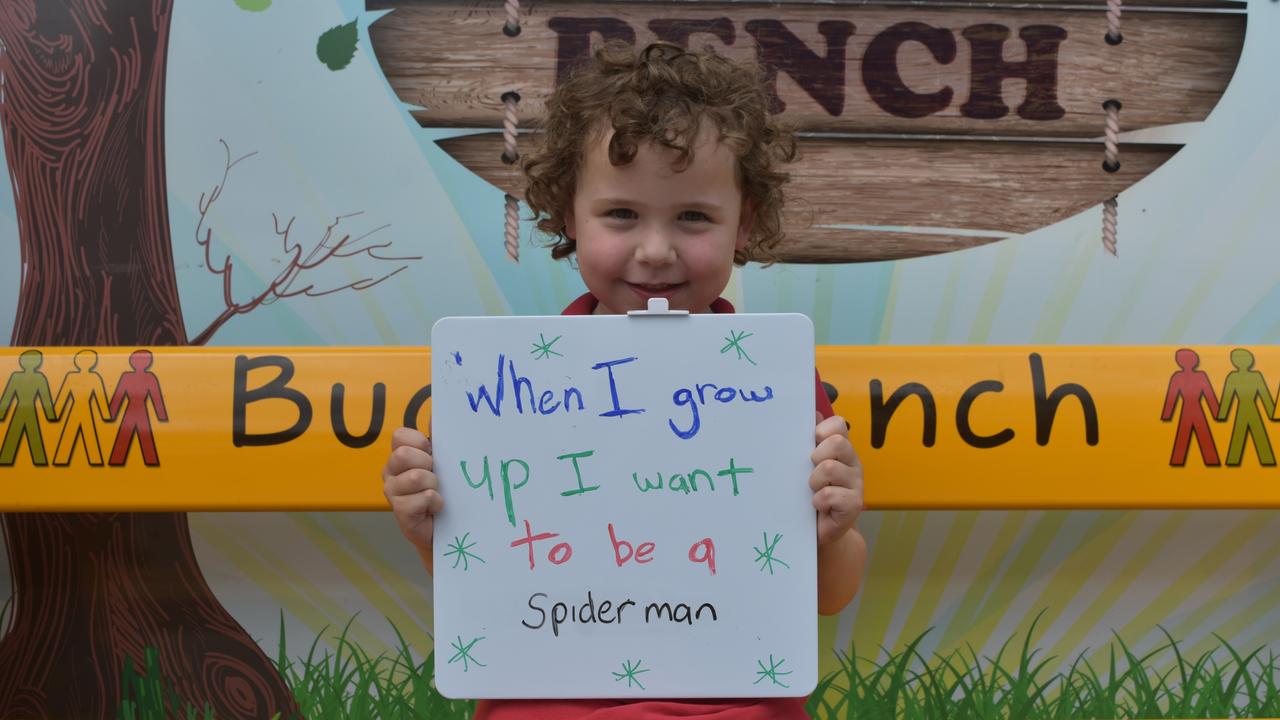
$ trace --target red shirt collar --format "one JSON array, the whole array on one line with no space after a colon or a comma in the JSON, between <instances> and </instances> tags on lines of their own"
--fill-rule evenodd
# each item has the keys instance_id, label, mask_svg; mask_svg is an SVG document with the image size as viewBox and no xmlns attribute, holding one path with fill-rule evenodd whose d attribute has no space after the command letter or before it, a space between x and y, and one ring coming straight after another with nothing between
<instances>
[{"instance_id":1,"label":"red shirt collar","mask_svg":"<svg viewBox=\"0 0 1280 720\"><path fill-rule=\"evenodd\" d=\"M592 315L600 302L589 292L580 296L562 311L562 315ZM710 306L711 312L719 314L731 314L736 312L732 304L724 298L717 298Z\"/></svg>"}]
</instances>

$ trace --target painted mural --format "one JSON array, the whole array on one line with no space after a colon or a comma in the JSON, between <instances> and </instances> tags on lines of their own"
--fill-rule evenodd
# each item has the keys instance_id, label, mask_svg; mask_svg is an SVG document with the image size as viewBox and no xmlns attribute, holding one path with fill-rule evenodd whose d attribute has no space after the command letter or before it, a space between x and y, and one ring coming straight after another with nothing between
<instances>
[{"instance_id":1,"label":"painted mural","mask_svg":"<svg viewBox=\"0 0 1280 720\"><path fill-rule=\"evenodd\" d=\"M0 193L0 333L13 351L0 355L0 496L17 503L6 483L29 482L37 465L59 473L107 473L163 466L175 448L162 437L185 390L167 365L170 346L424 346L436 319L456 315L555 314L584 290L572 263L552 261L523 206L518 163L549 89L602 39L707 45L766 65L775 110L802 134L780 262L736 269L726 296L746 312L805 312L823 346L959 346L1168 346L1148 413L1168 426L1158 450L1170 473L1190 465L1188 496L1212 496L1213 478L1271 468L1280 438L1273 345L1279 341L1280 89L1273 80L1280 3L1268 0L1106 3L659 3L399 1L155 0L124 3L33 0L0 4L0 126L7 183ZM1231 510L871 509L859 521L870 546L869 576L851 607L820 623L823 679L809 704L814 716L1110 717L1280 715L1273 654L1280 639L1280 518L1241 499ZM4 512L0 581L0 717L81 717L468 717L469 702L442 698L430 684L433 665L458 659L433 637L430 581L387 512L147 512L111 501L109 485L91 512ZM982 468L931 468L929 481L958 488ZM1072 482L1021 468L1009 487ZM837 409L856 417L853 382L837 381ZM392 416L430 396L410 379ZM261 479L313 472L305 463L278 462ZM376 463L343 481L380 487ZM354 440L384 446L392 421Z\"/></svg>"}]
</instances>

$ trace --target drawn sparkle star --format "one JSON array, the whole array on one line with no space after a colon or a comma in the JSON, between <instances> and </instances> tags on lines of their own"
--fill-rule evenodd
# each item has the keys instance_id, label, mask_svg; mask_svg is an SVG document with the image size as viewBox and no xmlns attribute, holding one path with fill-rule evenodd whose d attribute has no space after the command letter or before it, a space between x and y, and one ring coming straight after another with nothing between
<instances>
[{"instance_id":1,"label":"drawn sparkle star","mask_svg":"<svg viewBox=\"0 0 1280 720\"><path fill-rule=\"evenodd\" d=\"M636 676L641 673L648 672L650 669L639 669L643 660L638 660L633 663L625 660L622 664L622 672L614 672L610 673L615 677L615 683L626 679L628 688L632 687L633 683L642 690L646 689L644 687Z\"/></svg>"},{"instance_id":2,"label":"drawn sparkle star","mask_svg":"<svg viewBox=\"0 0 1280 720\"><path fill-rule=\"evenodd\" d=\"M552 350L552 346L563 336L556 336L553 340L547 341L544 335L539 333L540 342L533 343L534 348L531 352L535 357L535 359L542 359L547 358L551 355L554 355L563 357L562 353Z\"/></svg>"},{"instance_id":3,"label":"drawn sparkle star","mask_svg":"<svg viewBox=\"0 0 1280 720\"><path fill-rule=\"evenodd\" d=\"M775 563L790 569L789 564L774 555L778 544L782 538L782 534L775 534L773 541L770 544L767 532L763 533L763 542L764 548L752 546L757 554L755 561L761 563L759 570L763 572L767 569L770 575L774 575L774 570L773 566Z\"/></svg>"},{"instance_id":4,"label":"drawn sparkle star","mask_svg":"<svg viewBox=\"0 0 1280 720\"><path fill-rule=\"evenodd\" d=\"M485 639L483 636L475 638L465 645L459 635L457 641L450 644L457 652L446 662L449 664L460 661L464 664L464 672L469 671L469 663L473 663L481 667L487 666L470 655L473 647L481 640Z\"/></svg>"},{"instance_id":5,"label":"drawn sparkle star","mask_svg":"<svg viewBox=\"0 0 1280 720\"><path fill-rule=\"evenodd\" d=\"M738 359L745 359L753 365L757 365L742 346L741 342L754 334L747 332L737 332L731 330L730 336L723 338L727 343L721 350L721 355L732 349L736 351Z\"/></svg>"},{"instance_id":6,"label":"drawn sparkle star","mask_svg":"<svg viewBox=\"0 0 1280 720\"><path fill-rule=\"evenodd\" d=\"M469 550L477 544L474 540L468 544L469 532L464 534L461 538L455 537L452 543L448 545L450 549L444 553L445 557L456 556L452 567L456 569L460 561L463 565L464 571L469 570L469 561L473 559L485 564L485 560Z\"/></svg>"},{"instance_id":7,"label":"drawn sparkle star","mask_svg":"<svg viewBox=\"0 0 1280 720\"><path fill-rule=\"evenodd\" d=\"M785 659L781 659L775 662L771 653L769 656L769 665L767 669L765 663L760 660L756 660L760 669L756 674L760 676L753 684L757 684L767 678L774 684L785 688L790 686L780 681L779 676L791 675L793 671L780 671L781 666L785 663Z\"/></svg>"}]
</instances>

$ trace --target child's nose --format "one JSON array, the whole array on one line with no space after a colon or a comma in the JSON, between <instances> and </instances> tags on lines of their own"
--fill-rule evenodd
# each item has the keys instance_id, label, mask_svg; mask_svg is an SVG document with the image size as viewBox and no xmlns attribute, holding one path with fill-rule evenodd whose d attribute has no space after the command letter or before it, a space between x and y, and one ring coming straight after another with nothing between
<instances>
[{"instance_id":1,"label":"child's nose","mask_svg":"<svg viewBox=\"0 0 1280 720\"><path fill-rule=\"evenodd\" d=\"M636 257L638 261L650 264L665 264L675 260L675 247L668 231L661 228L653 228L644 234L636 250Z\"/></svg>"}]
</instances>

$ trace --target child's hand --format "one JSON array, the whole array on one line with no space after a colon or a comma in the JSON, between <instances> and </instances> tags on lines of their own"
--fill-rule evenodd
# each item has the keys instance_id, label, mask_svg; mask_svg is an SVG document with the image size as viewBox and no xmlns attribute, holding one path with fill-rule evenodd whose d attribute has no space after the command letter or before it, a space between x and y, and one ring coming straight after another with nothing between
<instances>
[{"instance_id":1,"label":"child's hand","mask_svg":"<svg viewBox=\"0 0 1280 720\"><path fill-rule=\"evenodd\" d=\"M432 545L433 518L443 508L443 500L438 491L438 478L434 473L431 441L416 429L401 427L394 432L392 438L392 453L383 470L384 492L401 532L415 545L421 549L429 549Z\"/></svg>"},{"instance_id":2,"label":"child's hand","mask_svg":"<svg viewBox=\"0 0 1280 720\"><path fill-rule=\"evenodd\" d=\"M814 493L813 505L818 512L817 535L819 546L838 539L853 527L863 507L863 485L862 468L856 453L848 438L849 426L841 416L833 416L820 421L816 427L816 448L812 455L814 469L810 477L810 485Z\"/></svg>"}]
</instances>

